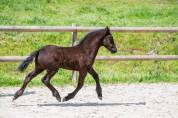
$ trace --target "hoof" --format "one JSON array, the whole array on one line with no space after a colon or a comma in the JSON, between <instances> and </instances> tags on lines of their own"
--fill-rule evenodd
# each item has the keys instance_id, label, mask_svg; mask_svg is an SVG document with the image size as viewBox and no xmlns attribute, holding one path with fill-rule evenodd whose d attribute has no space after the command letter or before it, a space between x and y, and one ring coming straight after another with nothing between
<instances>
[{"instance_id":1,"label":"hoof","mask_svg":"<svg viewBox=\"0 0 178 118\"><path fill-rule=\"evenodd\" d=\"M13 101L14 101L19 97L20 97L19 93L17 92L16 92L12 100Z\"/></svg>"},{"instance_id":2,"label":"hoof","mask_svg":"<svg viewBox=\"0 0 178 118\"><path fill-rule=\"evenodd\" d=\"M63 98L62 101L63 102L67 101L67 99L65 98Z\"/></svg>"},{"instance_id":3,"label":"hoof","mask_svg":"<svg viewBox=\"0 0 178 118\"><path fill-rule=\"evenodd\" d=\"M98 96L98 99L102 100L102 97L100 96Z\"/></svg>"},{"instance_id":4,"label":"hoof","mask_svg":"<svg viewBox=\"0 0 178 118\"><path fill-rule=\"evenodd\" d=\"M76 96L71 93L69 94L62 99L62 102L64 102L69 100L73 98L75 98L73 97Z\"/></svg>"},{"instance_id":5,"label":"hoof","mask_svg":"<svg viewBox=\"0 0 178 118\"><path fill-rule=\"evenodd\" d=\"M16 97L14 96L12 100L13 101L14 101L19 97Z\"/></svg>"},{"instance_id":6,"label":"hoof","mask_svg":"<svg viewBox=\"0 0 178 118\"><path fill-rule=\"evenodd\" d=\"M23 91L22 90L18 90L14 95L13 102L15 100L23 94Z\"/></svg>"},{"instance_id":7,"label":"hoof","mask_svg":"<svg viewBox=\"0 0 178 118\"><path fill-rule=\"evenodd\" d=\"M62 101L63 102L67 101L73 98L74 97L68 96L67 96L63 98Z\"/></svg>"},{"instance_id":8,"label":"hoof","mask_svg":"<svg viewBox=\"0 0 178 118\"><path fill-rule=\"evenodd\" d=\"M61 98L56 98L58 102L61 102Z\"/></svg>"}]
</instances>

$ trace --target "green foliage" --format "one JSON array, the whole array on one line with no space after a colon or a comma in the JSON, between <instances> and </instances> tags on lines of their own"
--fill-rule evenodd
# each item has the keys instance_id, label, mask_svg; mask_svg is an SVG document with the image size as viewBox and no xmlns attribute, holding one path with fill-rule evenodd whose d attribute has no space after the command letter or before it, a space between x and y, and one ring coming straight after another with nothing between
<instances>
[{"instance_id":1,"label":"green foliage","mask_svg":"<svg viewBox=\"0 0 178 118\"><path fill-rule=\"evenodd\" d=\"M97 0L44 0L0 0L0 25L45 25L70 26L74 23L80 26L178 26L178 4L177 0ZM178 62L176 61L159 62L151 61L146 61L142 62L138 61L116 62L104 62L100 61L95 63L94 67L100 76L102 83L119 83L124 82L128 83L137 82L178 82ZM162 54L178 54L178 33L113 33L116 44L118 48L118 53L114 55ZM71 46L71 33L24 33L0 32L0 56L13 55L27 55L31 52L38 49L47 44L53 44L63 46ZM23 73L16 72L16 68L19 63L0 63L0 86L19 86L22 82L26 74L30 72L33 68L33 64ZM69 78L72 72L61 69L55 76L52 82L57 85L73 84ZM34 79L30 85L41 85L41 78L44 76L45 72ZM106 48L101 48L98 55L112 55ZM91 76L88 75L86 81L89 84L94 82ZM79 33L77 38L81 39L86 33Z\"/></svg>"}]
</instances>

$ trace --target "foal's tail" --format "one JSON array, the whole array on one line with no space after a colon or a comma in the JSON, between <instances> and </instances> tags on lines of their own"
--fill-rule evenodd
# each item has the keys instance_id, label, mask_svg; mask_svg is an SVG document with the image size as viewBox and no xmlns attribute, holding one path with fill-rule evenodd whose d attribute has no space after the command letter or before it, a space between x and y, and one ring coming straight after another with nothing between
<instances>
[{"instance_id":1,"label":"foal's tail","mask_svg":"<svg viewBox=\"0 0 178 118\"><path fill-rule=\"evenodd\" d=\"M33 52L29 55L31 56L29 56L23 61L22 62L17 69L18 71L23 72L33 60L33 58L37 57L39 53L40 50L38 50Z\"/></svg>"}]
</instances>

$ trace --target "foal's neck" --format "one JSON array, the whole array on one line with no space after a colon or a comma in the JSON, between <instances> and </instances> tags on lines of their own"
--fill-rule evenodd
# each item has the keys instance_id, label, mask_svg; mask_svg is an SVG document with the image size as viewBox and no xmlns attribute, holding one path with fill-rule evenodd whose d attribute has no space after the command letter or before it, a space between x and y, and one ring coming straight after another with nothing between
<instances>
[{"instance_id":1,"label":"foal's neck","mask_svg":"<svg viewBox=\"0 0 178 118\"><path fill-rule=\"evenodd\" d=\"M85 39L85 41L80 45L82 48L84 53L92 59L94 60L98 52L98 51L102 44L102 39L104 38L104 34L102 31L100 35L100 33L97 33L90 37L87 38L89 39Z\"/></svg>"}]
</instances>

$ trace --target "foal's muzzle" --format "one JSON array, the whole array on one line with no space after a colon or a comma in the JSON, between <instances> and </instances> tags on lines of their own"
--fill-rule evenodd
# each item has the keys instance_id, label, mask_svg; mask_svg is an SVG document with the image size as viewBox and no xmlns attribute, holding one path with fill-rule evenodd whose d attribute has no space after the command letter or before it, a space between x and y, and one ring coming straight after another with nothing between
<instances>
[{"instance_id":1,"label":"foal's muzzle","mask_svg":"<svg viewBox=\"0 0 178 118\"><path fill-rule=\"evenodd\" d=\"M112 49L111 47L111 53L116 53L117 52L117 48L113 47Z\"/></svg>"}]
</instances>

